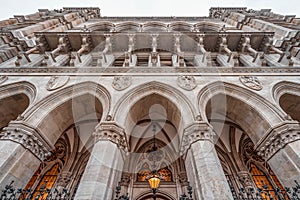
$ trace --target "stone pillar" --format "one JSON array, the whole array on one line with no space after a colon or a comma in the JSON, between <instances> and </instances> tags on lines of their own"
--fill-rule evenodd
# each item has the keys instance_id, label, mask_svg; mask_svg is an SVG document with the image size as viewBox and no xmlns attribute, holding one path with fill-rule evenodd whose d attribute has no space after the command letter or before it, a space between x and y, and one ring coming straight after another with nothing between
<instances>
[{"instance_id":1,"label":"stone pillar","mask_svg":"<svg viewBox=\"0 0 300 200\"><path fill-rule=\"evenodd\" d=\"M95 144L92 150L91 155L82 178L79 185L78 189L76 193L75 199L81 200L86 199L93 199L97 200L112 199L114 192L115 188L120 180L123 167L124 163L124 159L122 156L122 151L127 148L127 145L124 132L122 128L118 127L114 122L103 122L96 127L94 134L95 140Z\"/></svg>"},{"instance_id":2,"label":"stone pillar","mask_svg":"<svg viewBox=\"0 0 300 200\"><path fill-rule=\"evenodd\" d=\"M216 135L213 130L211 126L204 122L196 122L189 127L185 129L183 138L181 148L182 153L186 151L185 161L186 169L188 177L192 187L194 188L194 193L197 199L226 200L233 199L231 192L229 187L216 151L214 145L214 141L216 141Z\"/></svg>"},{"instance_id":3,"label":"stone pillar","mask_svg":"<svg viewBox=\"0 0 300 200\"><path fill-rule=\"evenodd\" d=\"M299 122L292 121L286 122L272 129L268 132L264 138L256 144L255 148L262 157L267 160L271 168L274 172L281 183L285 187L295 187L295 179L299 184L300 182L300 127L298 123Z\"/></svg>"},{"instance_id":4,"label":"stone pillar","mask_svg":"<svg viewBox=\"0 0 300 200\"><path fill-rule=\"evenodd\" d=\"M13 187L17 188L24 188L41 163L44 159L50 153L51 147L41 140L37 131L29 127L19 123L11 123L8 127L4 128L5 129L1 132L0 141L0 191L7 185L14 181Z\"/></svg>"}]
</instances>

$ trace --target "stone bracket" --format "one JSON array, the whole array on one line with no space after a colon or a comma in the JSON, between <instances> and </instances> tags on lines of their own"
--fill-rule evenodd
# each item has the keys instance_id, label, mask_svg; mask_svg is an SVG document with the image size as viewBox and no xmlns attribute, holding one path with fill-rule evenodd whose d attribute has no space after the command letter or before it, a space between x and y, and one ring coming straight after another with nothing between
<instances>
[{"instance_id":1,"label":"stone bracket","mask_svg":"<svg viewBox=\"0 0 300 200\"><path fill-rule=\"evenodd\" d=\"M300 139L300 127L297 121L289 121L283 123L276 127L270 129L266 134L254 147L258 153L258 155L262 156L265 160L269 160L276 152L283 148L288 144L295 141Z\"/></svg>"},{"instance_id":2,"label":"stone bracket","mask_svg":"<svg viewBox=\"0 0 300 200\"><path fill-rule=\"evenodd\" d=\"M13 121L11 122L10 122L9 126L4 128L0 135L1 136L1 140L9 140L20 144L26 149L30 150L36 157L42 161L48 156L51 155L51 150L55 148L49 143L51 142L46 141L46 139L41 136L42 134L37 130L24 123L20 122Z\"/></svg>"},{"instance_id":3,"label":"stone bracket","mask_svg":"<svg viewBox=\"0 0 300 200\"><path fill-rule=\"evenodd\" d=\"M126 139L126 135L124 129L122 128L113 121L105 121L103 122L102 122L97 126L93 135L95 139L95 143L98 141L102 140L109 141L115 143L118 147L127 151L128 149L128 144Z\"/></svg>"},{"instance_id":4,"label":"stone bracket","mask_svg":"<svg viewBox=\"0 0 300 200\"><path fill-rule=\"evenodd\" d=\"M185 154L192 144L200 140L206 140L211 142L214 143L216 142L218 138L216 133L214 132L213 128L208 122L198 121L196 122L195 122L186 128L184 129L184 133L182 139L180 147L180 151L181 155Z\"/></svg>"}]
</instances>

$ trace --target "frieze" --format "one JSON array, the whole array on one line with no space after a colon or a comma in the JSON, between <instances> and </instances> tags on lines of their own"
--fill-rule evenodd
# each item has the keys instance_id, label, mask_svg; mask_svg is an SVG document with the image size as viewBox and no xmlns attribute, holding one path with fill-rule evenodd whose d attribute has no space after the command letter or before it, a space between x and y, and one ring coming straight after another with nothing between
<instances>
[{"instance_id":1,"label":"frieze","mask_svg":"<svg viewBox=\"0 0 300 200\"><path fill-rule=\"evenodd\" d=\"M178 76L177 81L178 86L181 87L181 88L189 91L194 89L197 86L196 81L194 77L195 76L184 75L180 75L182 76Z\"/></svg>"},{"instance_id":2,"label":"frieze","mask_svg":"<svg viewBox=\"0 0 300 200\"><path fill-rule=\"evenodd\" d=\"M217 141L217 135L213 130L213 129L208 123L204 122L195 122L184 130L184 132L182 140L180 149L181 155L185 153L190 147L192 144L200 140L206 140L211 142L214 143Z\"/></svg>"},{"instance_id":3,"label":"frieze","mask_svg":"<svg viewBox=\"0 0 300 200\"><path fill-rule=\"evenodd\" d=\"M124 90L129 87L132 83L132 77L130 76L115 76L113 82L112 81L112 86L114 89L119 91Z\"/></svg>"},{"instance_id":4,"label":"frieze","mask_svg":"<svg viewBox=\"0 0 300 200\"><path fill-rule=\"evenodd\" d=\"M137 73L160 74L164 73L170 75L178 76L178 73L187 73L197 75L206 75L213 74L211 75L222 74L231 74L236 75L248 73L254 74L261 74L268 73L268 75L278 75L282 76L284 72L288 74L294 75L293 73L297 73L295 75L299 75L300 71L300 67L281 67L283 68L275 67L255 67L236 67L232 68L226 67L220 67L216 68L212 67L188 67L190 68L176 67L172 68L168 67L111 67L104 68L96 67L83 67L79 68L75 67L39 67L37 68L33 67L27 68L29 67L13 67L11 68L0 68L0 73L6 73L10 75L14 75L31 76L32 74L43 75L53 75L57 74L62 75L72 75L81 76L92 75L99 76L99 74L115 75L116 73L121 74L133 74Z\"/></svg>"},{"instance_id":5,"label":"frieze","mask_svg":"<svg viewBox=\"0 0 300 200\"><path fill-rule=\"evenodd\" d=\"M52 76L49 81L48 81L46 85L46 89L50 91L58 89L62 87L67 84L69 80L69 76Z\"/></svg>"},{"instance_id":6,"label":"frieze","mask_svg":"<svg viewBox=\"0 0 300 200\"><path fill-rule=\"evenodd\" d=\"M257 77L253 76L240 76L240 78L239 79L242 84L247 87L251 89L259 91L260 90L263 88L261 83L258 79Z\"/></svg>"},{"instance_id":7,"label":"frieze","mask_svg":"<svg viewBox=\"0 0 300 200\"><path fill-rule=\"evenodd\" d=\"M1 76L0 77L0 85L5 82L8 78L8 76L3 75Z\"/></svg>"},{"instance_id":8,"label":"frieze","mask_svg":"<svg viewBox=\"0 0 300 200\"><path fill-rule=\"evenodd\" d=\"M269 160L276 152L283 148L288 144L295 141L300 139L300 127L298 123L296 122L287 122L273 129L267 133L267 136L263 138L256 144L255 148L258 153L258 155L263 157L265 160Z\"/></svg>"},{"instance_id":9,"label":"frieze","mask_svg":"<svg viewBox=\"0 0 300 200\"><path fill-rule=\"evenodd\" d=\"M125 134L124 129L118 126L115 122L111 121L104 121L96 127L95 131L93 134L95 141L96 142L102 140L109 141L114 143L120 148L125 150L129 149L126 147L128 147Z\"/></svg>"},{"instance_id":10,"label":"frieze","mask_svg":"<svg viewBox=\"0 0 300 200\"><path fill-rule=\"evenodd\" d=\"M29 127L25 126L21 124L15 124L11 121L10 126L4 128L0 135L1 140L8 140L13 141L20 144L26 149L30 150L34 155L42 161L50 155L51 155L51 151L52 147L39 136L40 134L38 133L33 129Z\"/></svg>"}]
</instances>

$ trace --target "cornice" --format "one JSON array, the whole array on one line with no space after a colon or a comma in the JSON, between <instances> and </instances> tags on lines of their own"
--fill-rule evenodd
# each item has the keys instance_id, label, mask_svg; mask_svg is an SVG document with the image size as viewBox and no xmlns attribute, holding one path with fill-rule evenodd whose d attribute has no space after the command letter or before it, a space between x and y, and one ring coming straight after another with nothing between
<instances>
[{"instance_id":1,"label":"cornice","mask_svg":"<svg viewBox=\"0 0 300 200\"><path fill-rule=\"evenodd\" d=\"M265 160L268 160L274 155L281 149L285 147L287 144L291 143L300 139L300 127L298 122L294 121L287 121L275 127L270 129L266 134L266 136L261 139L254 147L258 153L258 155L262 156Z\"/></svg>"},{"instance_id":2,"label":"cornice","mask_svg":"<svg viewBox=\"0 0 300 200\"><path fill-rule=\"evenodd\" d=\"M119 74L117 75L122 75L127 74L134 75L147 74L176 76L179 74L202 75L245 75L249 74L254 75L268 75L266 76L274 75L274 76L278 75L282 76L285 75L300 76L300 66L295 67L285 67L281 68L277 67L261 67L257 68L251 67L189 67L125 67L109 67L105 68L97 67L83 67L79 68L73 67L20 67L0 68L0 75L19 76L19 75L26 76L34 76L57 75L84 76L89 75L94 76L105 75L109 76Z\"/></svg>"},{"instance_id":3,"label":"cornice","mask_svg":"<svg viewBox=\"0 0 300 200\"><path fill-rule=\"evenodd\" d=\"M10 122L9 126L4 128L0 135L1 135L0 140L9 140L20 144L26 149L30 150L36 157L42 161L48 156L51 155L51 150L55 148L44 138L43 138L41 133L37 130L22 122L15 121L11 121L13 122Z\"/></svg>"}]
</instances>

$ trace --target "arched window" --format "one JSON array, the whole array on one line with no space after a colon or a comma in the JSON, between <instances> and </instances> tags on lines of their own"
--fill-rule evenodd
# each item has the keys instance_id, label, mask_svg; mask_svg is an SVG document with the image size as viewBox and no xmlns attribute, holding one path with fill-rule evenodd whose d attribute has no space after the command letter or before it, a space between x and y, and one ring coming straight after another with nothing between
<instances>
[{"instance_id":1,"label":"arched window","mask_svg":"<svg viewBox=\"0 0 300 200\"><path fill-rule=\"evenodd\" d=\"M282 193L286 193L283 187L270 167L264 160L263 158L258 155L256 151L254 151L254 145L249 139L245 144L243 154L244 161L248 169L257 188L261 189L265 192L262 193L263 198L269 199L268 195L267 194L271 195L274 199L277 199L275 192L276 188L280 189Z\"/></svg>"}]
</instances>

